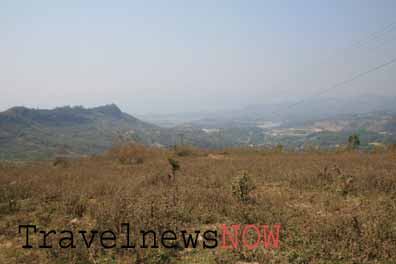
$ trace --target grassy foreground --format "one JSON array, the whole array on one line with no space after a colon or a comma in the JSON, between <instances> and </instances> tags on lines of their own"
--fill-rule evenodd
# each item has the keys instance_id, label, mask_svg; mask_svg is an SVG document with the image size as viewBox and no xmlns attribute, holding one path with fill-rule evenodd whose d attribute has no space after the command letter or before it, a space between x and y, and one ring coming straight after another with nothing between
<instances>
[{"instance_id":1,"label":"grassy foreground","mask_svg":"<svg viewBox=\"0 0 396 264\"><path fill-rule=\"evenodd\" d=\"M52 162L32 162L26 163L0 162L0 263L198 263L396 263L396 154L391 152L373 153L348 152L332 153L313 152L307 153L279 153L270 151L247 149L230 149L218 154L187 148L172 151L146 148L141 146L132 145L110 151L102 156ZM23 249L24 236L18 233L18 225L32 223L41 229L70 230L119 230L120 224L128 221L135 231L144 230L184 229L189 230L220 230L220 224L282 224L279 249L265 249L261 247L254 250L243 248L233 250L196 248L160 249L103 249L97 242L89 249L78 246L74 249L61 249L55 246L51 249ZM180 166L173 175L169 158L176 160ZM47 240L55 245L60 237L52 236ZM246 182L240 182L241 172L246 176ZM244 195L238 194L238 189L245 190ZM42 238L34 236L33 241Z\"/></svg>"}]
</instances>

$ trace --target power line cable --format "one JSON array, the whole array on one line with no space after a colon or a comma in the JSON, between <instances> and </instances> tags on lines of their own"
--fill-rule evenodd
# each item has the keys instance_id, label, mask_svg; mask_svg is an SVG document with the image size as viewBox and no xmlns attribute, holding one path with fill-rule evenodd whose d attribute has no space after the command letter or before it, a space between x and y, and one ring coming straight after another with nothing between
<instances>
[{"instance_id":1,"label":"power line cable","mask_svg":"<svg viewBox=\"0 0 396 264\"><path fill-rule=\"evenodd\" d=\"M396 40L396 36L393 36L393 37L389 39L385 39L382 41L377 43L378 45L373 46L368 48L367 50L366 48L366 52L368 51L372 51L378 48L383 46L385 44L392 42ZM345 63L342 64L345 65Z\"/></svg>"},{"instance_id":2,"label":"power line cable","mask_svg":"<svg viewBox=\"0 0 396 264\"><path fill-rule=\"evenodd\" d=\"M362 47L369 47L364 45L373 41L378 40L382 38L388 33L396 29L396 21L394 21L382 27L381 28L381 29L370 34L364 39L357 41L352 42L351 44L346 47L342 48L340 53L335 54L331 54L325 57L317 63L313 63L315 64L311 65L312 68L317 68L326 64L331 58L336 57L343 55L347 51L348 51L352 49L359 49ZM278 89L284 82L280 81L272 88L277 89ZM386 43L386 40L383 42L382 43Z\"/></svg>"},{"instance_id":3,"label":"power line cable","mask_svg":"<svg viewBox=\"0 0 396 264\"><path fill-rule=\"evenodd\" d=\"M364 76L379 70L388 66L392 64L396 63L396 57L395 57L390 60L386 62L369 69L363 72L361 72L347 79L334 84L331 86L327 88L322 90L315 94L309 97L310 98L318 97L326 93L331 90L350 83ZM303 99L290 105L286 107L286 111L287 110L303 103L308 99ZM279 115L282 111L283 113L283 108L282 110L273 112L271 114L272 116Z\"/></svg>"},{"instance_id":4,"label":"power line cable","mask_svg":"<svg viewBox=\"0 0 396 264\"><path fill-rule=\"evenodd\" d=\"M370 42L371 40L375 40L379 38L384 34L393 31L396 26L396 21L393 21L393 22L381 28L381 30L374 32L368 36L369 37L365 40L362 40L352 43L352 45L346 49L363 46L362 45L366 42Z\"/></svg>"}]
</instances>

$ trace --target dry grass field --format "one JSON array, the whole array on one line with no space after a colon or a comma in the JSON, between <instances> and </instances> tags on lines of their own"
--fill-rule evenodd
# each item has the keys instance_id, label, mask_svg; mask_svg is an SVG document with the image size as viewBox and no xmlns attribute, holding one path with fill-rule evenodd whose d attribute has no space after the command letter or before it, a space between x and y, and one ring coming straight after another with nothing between
<instances>
[{"instance_id":1,"label":"dry grass field","mask_svg":"<svg viewBox=\"0 0 396 264\"><path fill-rule=\"evenodd\" d=\"M363 153L359 151L290 153L249 149L230 149L219 152L211 152L190 148L171 150L148 149L142 146L131 145L122 148L114 149L103 155L78 159L22 163L4 161L0 165L0 263L211 263L396 263L396 156L394 152ZM55 246L49 249L24 249L25 237L23 233L18 233L18 225L34 224L41 230L112 230L119 231L121 223L129 223L136 233L142 230L184 229L189 230L219 230L221 224L281 224L279 249L267 249L260 247L254 250L243 248L228 250L219 248L211 249L195 248L158 249L148 248L124 249L118 248L104 249L96 242L89 249L82 247L77 241L77 248L63 249L57 247L58 235L49 236L48 241ZM174 168L173 174L169 158L176 160L180 168ZM40 236L36 235L31 237L34 245L38 245ZM238 195L238 187L246 187L244 195ZM245 174L246 182L239 181L241 173Z\"/></svg>"}]
</instances>

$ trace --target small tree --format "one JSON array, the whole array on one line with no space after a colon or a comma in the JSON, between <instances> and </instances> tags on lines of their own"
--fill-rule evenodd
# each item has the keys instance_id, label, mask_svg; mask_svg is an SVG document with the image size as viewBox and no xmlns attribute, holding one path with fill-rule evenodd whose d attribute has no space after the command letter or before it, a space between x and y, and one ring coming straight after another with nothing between
<instances>
[{"instance_id":1,"label":"small tree","mask_svg":"<svg viewBox=\"0 0 396 264\"><path fill-rule=\"evenodd\" d=\"M281 144L279 144L275 146L273 150L274 152L279 153L283 152L284 148L285 147Z\"/></svg>"},{"instance_id":2,"label":"small tree","mask_svg":"<svg viewBox=\"0 0 396 264\"><path fill-rule=\"evenodd\" d=\"M243 171L242 174L235 177L232 183L232 192L235 197L242 202L246 202L249 201L249 193L256 188L255 187L255 186L248 175L247 171Z\"/></svg>"},{"instance_id":3,"label":"small tree","mask_svg":"<svg viewBox=\"0 0 396 264\"><path fill-rule=\"evenodd\" d=\"M360 146L360 139L358 135L356 134L352 134L354 135L349 136L348 141L348 148L353 149L355 149Z\"/></svg>"},{"instance_id":4,"label":"small tree","mask_svg":"<svg viewBox=\"0 0 396 264\"><path fill-rule=\"evenodd\" d=\"M171 166L172 170L172 176L175 181L175 177L176 171L178 171L180 169L180 165L178 161L171 158L169 158L168 161Z\"/></svg>"}]
</instances>

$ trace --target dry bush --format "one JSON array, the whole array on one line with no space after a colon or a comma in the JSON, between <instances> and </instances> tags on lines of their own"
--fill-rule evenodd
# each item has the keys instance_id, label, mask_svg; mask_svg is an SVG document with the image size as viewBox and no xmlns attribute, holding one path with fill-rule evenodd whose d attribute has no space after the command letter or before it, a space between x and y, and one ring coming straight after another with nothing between
<instances>
[{"instance_id":1,"label":"dry bush","mask_svg":"<svg viewBox=\"0 0 396 264\"><path fill-rule=\"evenodd\" d=\"M207 156L209 152L206 150L201 149L193 146L183 145L182 146L177 145L174 149L175 155L181 157L186 157L193 156L197 157L202 156Z\"/></svg>"},{"instance_id":2,"label":"dry bush","mask_svg":"<svg viewBox=\"0 0 396 264\"><path fill-rule=\"evenodd\" d=\"M107 152L107 156L118 161L121 164L126 165L141 164L145 161L152 158L157 157L161 157L165 155L166 151L158 148L152 147L148 147L140 144L134 143L130 143L123 146L114 148Z\"/></svg>"},{"instance_id":3,"label":"dry bush","mask_svg":"<svg viewBox=\"0 0 396 264\"><path fill-rule=\"evenodd\" d=\"M56 157L54 161L53 162L53 166L58 167L66 168L70 166L71 161L65 157Z\"/></svg>"},{"instance_id":4,"label":"dry bush","mask_svg":"<svg viewBox=\"0 0 396 264\"><path fill-rule=\"evenodd\" d=\"M3 164L0 168L0 242L11 241L12 246L0 250L0 263L138 263L233 263L237 262L284 263L394 263L396 259L395 243L396 237L396 199L395 157L392 153L330 152L275 153L261 149L227 149L227 159L216 159L196 154L179 157L175 152L136 145L128 145L110 151L103 156L84 158L73 161L73 165L60 169L53 166L51 162L27 164ZM43 228L69 228L91 230L119 229L122 222L129 222L137 233L142 229L162 230L179 228L198 229L203 230L216 228L221 224L273 224L278 223L282 224L280 249L276 251L259 249L253 251L244 249L232 250L158 250L136 249L131 251L115 250L104 251L96 244L89 251L80 247L74 250L42 249L25 250L20 248L21 243L17 228L19 224L34 223ZM243 170L248 170L249 181L254 182L255 189L248 188L249 203L234 199L232 187L236 176ZM176 157L180 167L175 178L170 180L168 176L172 170L167 158ZM137 166L126 166L118 164L135 164L138 157L145 161ZM238 187L245 183L238 178Z\"/></svg>"}]
</instances>

